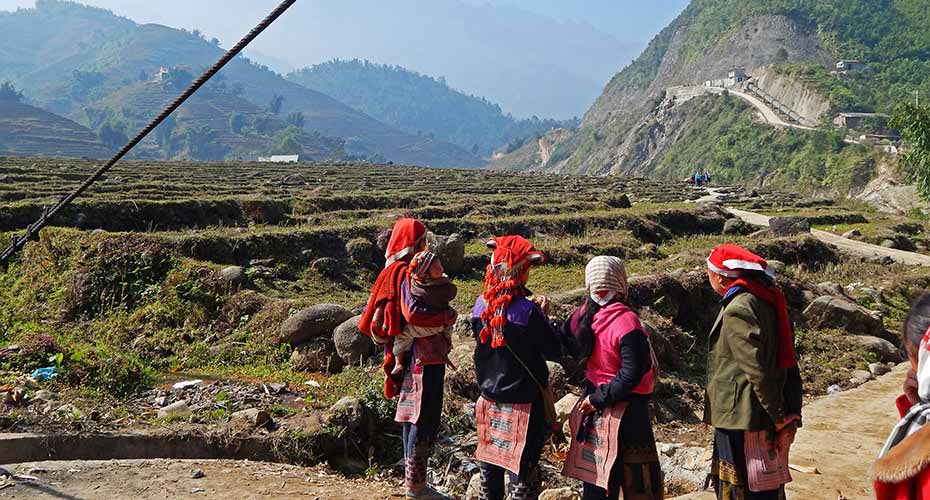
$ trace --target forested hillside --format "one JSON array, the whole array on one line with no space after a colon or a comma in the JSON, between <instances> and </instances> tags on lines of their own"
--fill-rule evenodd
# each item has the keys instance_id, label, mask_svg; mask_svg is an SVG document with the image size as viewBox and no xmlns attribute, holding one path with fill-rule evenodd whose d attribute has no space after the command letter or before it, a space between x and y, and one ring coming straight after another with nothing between
<instances>
[{"instance_id":1,"label":"forested hillside","mask_svg":"<svg viewBox=\"0 0 930 500\"><path fill-rule=\"evenodd\" d=\"M449 87L443 78L438 79L396 66L378 64L359 60L346 61L334 60L290 73L287 78L306 87L321 92L377 119L411 133L433 135L438 138L454 143L482 156L488 156L500 147L512 142L544 133L553 128L573 125L576 123L533 117L529 119L517 119L502 112L500 106L481 97L469 95Z\"/></svg>"},{"instance_id":2,"label":"forested hillside","mask_svg":"<svg viewBox=\"0 0 930 500\"><path fill-rule=\"evenodd\" d=\"M798 133L775 134L765 125L752 122L750 114L736 116L732 107L702 103L703 115L690 113L687 120L665 113L665 90L676 85L698 85L705 80L721 78L733 67L752 69L772 65L781 73L795 76L799 81L823 94L833 105L835 111L889 111L900 101L914 98L915 90L930 95L930 31L925 28L930 14L930 0L693 0L682 14L655 37L641 56L609 81L603 94L586 114L579 129L569 138L560 140L544 165L528 165L550 171L603 174L640 174L670 177L686 172L694 161L708 162L708 168L719 168L727 181L793 184L803 180L808 187L841 190L873 175L874 159L842 146L830 146L820 134ZM737 145L753 141L748 147L757 152L757 161L742 160L735 168L720 156L720 142L729 137ZM839 59L858 59L864 63L864 68L837 76L830 73ZM805 156L804 164L820 164L820 168L799 168L798 156ZM676 128L687 125L692 134Z\"/></svg>"},{"instance_id":3,"label":"forested hillside","mask_svg":"<svg viewBox=\"0 0 930 500\"><path fill-rule=\"evenodd\" d=\"M224 51L219 40L206 40L201 34L152 24L140 25L106 11L59 0L37 0L36 8L0 13L0 30L8 42L0 44L0 81L11 80L24 91L30 102L89 126L94 110L107 109L114 115L131 114L113 106L113 95L124 88L141 83L157 81L162 67L195 75L216 61ZM288 81L264 67L240 57L229 64L222 74L226 91L284 119L295 112L303 115L302 127L308 132L343 140L349 152L358 157L434 166L478 166L482 161L458 146L428 137L403 132L320 93ZM133 109L131 113L151 113L156 111ZM151 106L164 105L153 100Z\"/></svg>"}]
</instances>

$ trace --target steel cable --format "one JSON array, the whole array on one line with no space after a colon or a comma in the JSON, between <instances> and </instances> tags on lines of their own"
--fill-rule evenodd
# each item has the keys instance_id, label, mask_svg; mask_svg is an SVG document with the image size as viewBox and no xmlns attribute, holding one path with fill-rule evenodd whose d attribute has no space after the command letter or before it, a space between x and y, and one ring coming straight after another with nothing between
<instances>
[{"instance_id":1,"label":"steel cable","mask_svg":"<svg viewBox=\"0 0 930 500\"><path fill-rule=\"evenodd\" d=\"M50 209L46 208L38 220L28 226L24 234L13 236L9 247L0 254L0 266L6 267L9 259L25 246L31 240L37 240L39 233L48 223L61 210L82 194L157 127L233 59L292 6L298 0L284 0L281 4L234 46L225 53L222 58L196 80L178 97L109 160L75 190L61 199L57 204Z\"/></svg>"}]
</instances>

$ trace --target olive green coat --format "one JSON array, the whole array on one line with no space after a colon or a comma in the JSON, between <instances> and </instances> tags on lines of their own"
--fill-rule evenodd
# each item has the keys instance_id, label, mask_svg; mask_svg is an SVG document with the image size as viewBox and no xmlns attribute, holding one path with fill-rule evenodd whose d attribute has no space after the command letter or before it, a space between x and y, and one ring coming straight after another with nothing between
<instances>
[{"instance_id":1,"label":"olive green coat","mask_svg":"<svg viewBox=\"0 0 930 500\"><path fill-rule=\"evenodd\" d=\"M757 431L773 429L775 422L782 422L786 415L801 413L801 383L799 369L779 369L777 362L779 344L776 311L772 306L748 292L739 292L726 299L709 337L709 345L704 418L705 423L720 429Z\"/></svg>"}]
</instances>

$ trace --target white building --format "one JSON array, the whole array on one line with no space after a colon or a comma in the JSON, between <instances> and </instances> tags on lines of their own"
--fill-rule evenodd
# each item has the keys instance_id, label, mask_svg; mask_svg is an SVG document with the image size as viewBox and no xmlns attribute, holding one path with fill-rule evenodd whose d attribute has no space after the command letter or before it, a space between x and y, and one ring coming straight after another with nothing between
<instances>
[{"instance_id":1,"label":"white building","mask_svg":"<svg viewBox=\"0 0 930 500\"><path fill-rule=\"evenodd\" d=\"M272 163L297 163L301 160L299 155L274 155L269 157L259 157L258 160L259 162Z\"/></svg>"}]
</instances>

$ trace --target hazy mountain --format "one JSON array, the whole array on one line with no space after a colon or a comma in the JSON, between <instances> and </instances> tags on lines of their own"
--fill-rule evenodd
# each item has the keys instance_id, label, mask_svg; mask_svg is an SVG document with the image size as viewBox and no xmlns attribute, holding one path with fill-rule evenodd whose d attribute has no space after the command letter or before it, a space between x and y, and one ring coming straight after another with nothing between
<instances>
[{"instance_id":1,"label":"hazy mountain","mask_svg":"<svg viewBox=\"0 0 930 500\"><path fill-rule=\"evenodd\" d=\"M116 116L150 113L167 102L148 101L154 109L113 109L107 98L122 88L155 78L161 67L177 68L190 73L198 73L219 58L222 52L217 40L207 40L200 35L159 25L140 25L106 11L57 0L38 0L35 8L0 14L0 28L8 41L0 45L0 80L12 80L38 105L86 124L91 124L85 108L108 109ZM350 153L406 163L441 166L476 166L482 161L460 147L426 137L405 133L386 125L327 96L288 81L264 67L239 57L223 71L229 91L264 109L273 99L282 98L278 112L283 118L292 113L303 113L306 131L343 139Z\"/></svg>"},{"instance_id":2,"label":"hazy mountain","mask_svg":"<svg viewBox=\"0 0 930 500\"><path fill-rule=\"evenodd\" d=\"M347 61L334 60L289 74L287 79L328 95L379 120L411 133L433 135L440 139L452 142L483 156L489 156L498 148L513 141L544 133L550 129L575 124L536 118L519 120L503 113L500 106L480 97L468 95L449 87L443 78L439 80L396 66L381 65L359 60Z\"/></svg>"}]
</instances>

